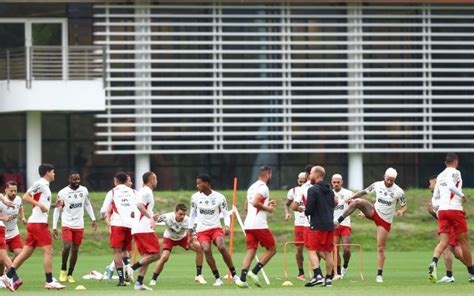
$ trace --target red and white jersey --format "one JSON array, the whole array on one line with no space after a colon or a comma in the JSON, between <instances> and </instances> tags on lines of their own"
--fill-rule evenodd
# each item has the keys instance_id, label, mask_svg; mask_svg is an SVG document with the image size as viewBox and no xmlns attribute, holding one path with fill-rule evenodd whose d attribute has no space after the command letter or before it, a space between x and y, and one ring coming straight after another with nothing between
<instances>
[{"instance_id":1,"label":"red and white jersey","mask_svg":"<svg viewBox=\"0 0 474 296\"><path fill-rule=\"evenodd\" d=\"M307 222L308 222L307 218L303 213L296 211L294 211L294 225L297 226L307 226ZM300 185L289 190L287 194L287 199L291 201L294 201L296 197L302 189ZM303 206L305 205L300 205Z\"/></svg>"},{"instance_id":2,"label":"red and white jersey","mask_svg":"<svg viewBox=\"0 0 474 296\"><path fill-rule=\"evenodd\" d=\"M49 211L43 213L39 207L33 206L31 215L28 220L28 223L48 223L48 215L51 204L51 193L48 180L41 178L33 184L27 191L34 199L34 200L43 204Z\"/></svg>"},{"instance_id":3,"label":"red and white jersey","mask_svg":"<svg viewBox=\"0 0 474 296\"><path fill-rule=\"evenodd\" d=\"M307 203L307 195L308 189L313 185L308 181L306 182L300 186L300 190L295 193L297 193L295 196L294 200L298 205L300 207L305 208L305 207ZM301 225L298 226L309 227L310 227L309 219L303 214L305 213L300 213L304 218L305 219L301 218Z\"/></svg>"},{"instance_id":4,"label":"red and white jersey","mask_svg":"<svg viewBox=\"0 0 474 296\"><path fill-rule=\"evenodd\" d=\"M451 167L447 167L444 171L439 174L436 180L436 183L434 191L434 197L439 197L439 210L463 210L462 193L462 180L460 171L456 169ZM455 193L457 190L457 194Z\"/></svg>"},{"instance_id":5,"label":"red and white jersey","mask_svg":"<svg viewBox=\"0 0 474 296\"><path fill-rule=\"evenodd\" d=\"M345 198L349 198L353 196L353 192L347 189L343 188L341 188L341 190L337 192L334 189L333 191L338 200L338 204L334 209L334 222L336 222L338 218L342 215L344 211L348 208L349 204L345 202ZM348 216L339 224L343 226L351 227L351 221L350 216Z\"/></svg>"},{"instance_id":6,"label":"red and white jersey","mask_svg":"<svg viewBox=\"0 0 474 296\"><path fill-rule=\"evenodd\" d=\"M376 201L374 205L375 210L380 217L385 221L392 224L394 214L396 209L397 201L402 206L406 205L407 201L403 190L396 184L394 184L390 187L386 187L384 181L379 181L374 183L364 190L368 193L376 192Z\"/></svg>"},{"instance_id":7,"label":"red and white jersey","mask_svg":"<svg viewBox=\"0 0 474 296\"><path fill-rule=\"evenodd\" d=\"M180 222L176 221L176 216L175 212L170 212L159 216L157 223L165 223L166 229L163 235L164 238L167 238L175 241L179 241L184 238L187 234L188 227L189 221L189 217L187 216L184 217L183 221Z\"/></svg>"},{"instance_id":8,"label":"red and white jersey","mask_svg":"<svg viewBox=\"0 0 474 296\"><path fill-rule=\"evenodd\" d=\"M6 229L5 236L6 240L14 237L20 234L19 231L18 226L17 226L19 210L23 207L21 197L17 196L13 199L14 207L8 207L0 201L0 214L5 215L10 215L14 217L12 221L6 222L1 222L0 226L4 226Z\"/></svg>"},{"instance_id":9,"label":"red and white jersey","mask_svg":"<svg viewBox=\"0 0 474 296\"><path fill-rule=\"evenodd\" d=\"M211 191L210 195L208 196L201 192L197 192L191 196L191 216L188 222L188 229L193 229L195 220L195 218L197 223L196 232L201 232L210 229L221 227L220 216L222 212L225 224L229 227L230 221L229 217L227 213L227 203L225 197L221 194L215 191Z\"/></svg>"},{"instance_id":10,"label":"red and white jersey","mask_svg":"<svg viewBox=\"0 0 474 296\"><path fill-rule=\"evenodd\" d=\"M257 194L259 194L264 197L260 201L264 206L268 206L270 200L269 197L269 189L265 182L258 180L250 186L247 192L247 215L244 224L245 229L268 229L267 216L267 212L258 209L253 206L253 201Z\"/></svg>"},{"instance_id":11,"label":"red and white jersey","mask_svg":"<svg viewBox=\"0 0 474 296\"><path fill-rule=\"evenodd\" d=\"M132 234L139 233L149 233L155 231L150 226L150 219L142 214L138 208L139 207L135 207L135 211L132 229ZM143 186L138 192L136 196L136 206L140 203L144 205L149 215L153 217L154 199L153 192L151 188L147 186Z\"/></svg>"},{"instance_id":12,"label":"red and white jersey","mask_svg":"<svg viewBox=\"0 0 474 296\"><path fill-rule=\"evenodd\" d=\"M95 220L95 216L92 209L92 206L89 199L89 193L87 188L83 186L80 186L76 189L67 186L58 192L58 200L63 201L63 206L61 210L61 223L62 227L67 227L75 229L80 229L84 228L84 209L86 209L88 213L92 220ZM57 220L53 218L53 229L56 229L57 225Z\"/></svg>"},{"instance_id":13,"label":"red and white jersey","mask_svg":"<svg viewBox=\"0 0 474 296\"><path fill-rule=\"evenodd\" d=\"M110 225L115 226L131 228L133 220L132 215L136 206L136 191L130 188L123 184L120 184L108 192L104 201L101 211L102 214L106 213L111 205L112 209L112 214L110 218Z\"/></svg>"}]
</instances>

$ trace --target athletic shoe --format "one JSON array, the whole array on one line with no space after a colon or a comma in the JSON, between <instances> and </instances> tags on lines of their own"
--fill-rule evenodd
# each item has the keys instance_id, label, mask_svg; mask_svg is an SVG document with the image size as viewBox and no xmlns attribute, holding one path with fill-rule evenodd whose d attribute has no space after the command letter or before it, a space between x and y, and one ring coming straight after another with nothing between
<instances>
[{"instance_id":1,"label":"athletic shoe","mask_svg":"<svg viewBox=\"0 0 474 296\"><path fill-rule=\"evenodd\" d=\"M455 280L454 276L451 277L445 276L443 277L435 283L450 283L455 282Z\"/></svg>"},{"instance_id":2,"label":"athletic shoe","mask_svg":"<svg viewBox=\"0 0 474 296\"><path fill-rule=\"evenodd\" d=\"M249 288L249 286L247 282L243 282L237 275L235 279L233 279L235 284L239 287L242 288Z\"/></svg>"},{"instance_id":3,"label":"athletic shoe","mask_svg":"<svg viewBox=\"0 0 474 296\"><path fill-rule=\"evenodd\" d=\"M134 286L135 291L136 290L149 291L153 291L153 289L146 286L142 284L139 284L137 281Z\"/></svg>"},{"instance_id":4,"label":"athletic shoe","mask_svg":"<svg viewBox=\"0 0 474 296\"><path fill-rule=\"evenodd\" d=\"M194 279L196 283L203 284L207 284L207 282L202 275L198 275L194 277L196 278Z\"/></svg>"},{"instance_id":5,"label":"athletic shoe","mask_svg":"<svg viewBox=\"0 0 474 296\"><path fill-rule=\"evenodd\" d=\"M114 269L109 266L107 266L104 272L104 276L102 277L107 278L108 281L112 281L112 277L114 272Z\"/></svg>"},{"instance_id":6,"label":"athletic shoe","mask_svg":"<svg viewBox=\"0 0 474 296\"><path fill-rule=\"evenodd\" d=\"M156 286L157 282L157 281L152 279L151 281L150 279L149 285L152 286Z\"/></svg>"},{"instance_id":7,"label":"athletic shoe","mask_svg":"<svg viewBox=\"0 0 474 296\"><path fill-rule=\"evenodd\" d=\"M67 277L67 272L65 270L61 270L60 272L59 281L62 282L66 282L68 278Z\"/></svg>"},{"instance_id":8,"label":"athletic shoe","mask_svg":"<svg viewBox=\"0 0 474 296\"><path fill-rule=\"evenodd\" d=\"M337 274L337 276L336 274L333 278L333 281L337 281L343 279L342 275Z\"/></svg>"},{"instance_id":9,"label":"athletic shoe","mask_svg":"<svg viewBox=\"0 0 474 296\"><path fill-rule=\"evenodd\" d=\"M383 279L382 275L377 275L376 278L376 282L379 283L383 283Z\"/></svg>"},{"instance_id":10,"label":"athletic shoe","mask_svg":"<svg viewBox=\"0 0 474 296\"><path fill-rule=\"evenodd\" d=\"M219 286L222 286L224 284L222 280L223 279L217 278L214 284L212 285L217 287Z\"/></svg>"},{"instance_id":11,"label":"athletic shoe","mask_svg":"<svg viewBox=\"0 0 474 296\"><path fill-rule=\"evenodd\" d=\"M47 289L53 289L60 290L65 288L66 287L58 282L54 281L47 283L45 283L44 288Z\"/></svg>"},{"instance_id":12,"label":"athletic shoe","mask_svg":"<svg viewBox=\"0 0 474 296\"><path fill-rule=\"evenodd\" d=\"M16 290L23 284L23 280L20 278L17 279L17 280L13 282L13 286L14 290Z\"/></svg>"},{"instance_id":13,"label":"athletic shoe","mask_svg":"<svg viewBox=\"0 0 474 296\"><path fill-rule=\"evenodd\" d=\"M70 283L76 283L76 282L73 276L71 275L70 274L67 278L67 281Z\"/></svg>"},{"instance_id":14,"label":"athletic shoe","mask_svg":"<svg viewBox=\"0 0 474 296\"><path fill-rule=\"evenodd\" d=\"M125 287L129 285L127 282L123 282L119 281L116 286L119 287L124 287L125 285Z\"/></svg>"},{"instance_id":15,"label":"athletic shoe","mask_svg":"<svg viewBox=\"0 0 474 296\"><path fill-rule=\"evenodd\" d=\"M6 287L2 280L0 280L0 289L6 288Z\"/></svg>"},{"instance_id":16,"label":"athletic shoe","mask_svg":"<svg viewBox=\"0 0 474 296\"><path fill-rule=\"evenodd\" d=\"M429 279L432 283L436 283L437 279L437 270L435 262L432 262L429 266L428 275L429 273Z\"/></svg>"},{"instance_id":17,"label":"athletic shoe","mask_svg":"<svg viewBox=\"0 0 474 296\"><path fill-rule=\"evenodd\" d=\"M342 279L346 276L347 272L348 269L343 267L341 271L341 279Z\"/></svg>"},{"instance_id":18,"label":"athletic shoe","mask_svg":"<svg viewBox=\"0 0 474 296\"><path fill-rule=\"evenodd\" d=\"M2 282L4 283L5 287L6 288L12 292L14 292L15 291L13 279L8 277L5 273L2 277Z\"/></svg>"},{"instance_id":19,"label":"athletic shoe","mask_svg":"<svg viewBox=\"0 0 474 296\"><path fill-rule=\"evenodd\" d=\"M469 282L474 282L474 274L470 274L469 277Z\"/></svg>"},{"instance_id":20,"label":"athletic shoe","mask_svg":"<svg viewBox=\"0 0 474 296\"><path fill-rule=\"evenodd\" d=\"M332 287L332 280L328 278L327 277L324 281L323 285L321 286L326 287Z\"/></svg>"},{"instance_id":21,"label":"athletic shoe","mask_svg":"<svg viewBox=\"0 0 474 296\"><path fill-rule=\"evenodd\" d=\"M125 269L126 279L127 282L135 282L134 274L134 270L132 269L130 265L126 265L124 269Z\"/></svg>"},{"instance_id":22,"label":"athletic shoe","mask_svg":"<svg viewBox=\"0 0 474 296\"><path fill-rule=\"evenodd\" d=\"M303 273L302 275L298 275L297 278L298 280L305 281L306 279L305 280L305 276Z\"/></svg>"},{"instance_id":23,"label":"athletic shoe","mask_svg":"<svg viewBox=\"0 0 474 296\"><path fill-rule=\"evenodd\" d=\"M249 271L247 275L247 277L256 285L254 286L261 287L262 287L262 285L260 281L259 282L259 278L258 275L255 274L251 271Z\"/></svg>"},{"instance_id":24,"label":"athletic shoe","mask_svg":"<svg viewBox=\"0 0 474 296\"><path fill-rule=\"evenodd\" d=\"M312 277L305 285L305 287L310 287L323 284L324 282L324 278L322 276L318 275L317 277Z\"/></svg>"}]
</instances>

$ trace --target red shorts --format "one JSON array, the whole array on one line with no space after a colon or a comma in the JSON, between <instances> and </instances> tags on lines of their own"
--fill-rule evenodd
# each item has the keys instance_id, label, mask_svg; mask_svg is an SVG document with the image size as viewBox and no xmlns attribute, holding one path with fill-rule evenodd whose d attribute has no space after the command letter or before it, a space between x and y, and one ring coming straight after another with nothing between
<instances>
[{"instance_id":1,"label":"red shorts","mask_svg":"<svg viewBox=\"0 0 474 296\"><path fill-rule=\"evenodd\" d=\"M351 227L340 225L335 229L335 231L334 236L337 237L350 236L351 234Z\"/></svg>"},{"instance_id":2,"label":"red shorts","mask_svg":"<svg viewBox=\"0 0 474 296\"><path fill-rule=\"evenodd\" d=\"M5 227L3 226L1 227L0 228L0 250L6 250L6 246L5 231Z\"/></svg>"},{"instance_id":3,"label":"red shorts","mask_svg":"<svg viewBox=\"0 0 474 296\"><path fill-rule=\"evenodd\" d=\"M455 229L452 229L449 235L449 245L454 247L459 246L461 245L459 241L457 240L458 236L458 234L453 230Z\"/></svg>"},{"instance_id":4,"label":"red shorts","mask_svg":"<svg viewBox=\"0 0 474 296\"><path fill-rule=\"evenodd\" d=\"M309 237L308 245L308 249L312 251L316 250L317 251L330 252L334 250L334 230L330 231L329 231L310 230Z\"/></svg>"},{"instance_id":5,"label":"red shorts","mask_svg":"<svg viewBox=\"0 0 474 296\"><path fill-rule=\"evenodd\" d=\"M390 232L391 228L391 224L387 222L380 217L374 207L374 213L372 217L366 217L369 219L373 220L377 226L381 226L382 227L388 232Z\"/></svg>"},{"instance_id":6,"label":"red shorts","mask_svg":"<svg viewBox=\"0 0 474 296\"><path fill-rule=\"evenodd\" d=\"M468 231L466 219L465 217L466 215L464 211L456 210L440 210L438 213L438 233L449 233L453 231L457 234L464 233Z\"/></svg>"},{"instance_id":7,"label":"red shorts","mask_svg":"<svg viewBox=\"0 0 474 296\"><path fill-rule=\"evenodd\" d=\"M272 233L270 229L247 229L245 230L246 234L246 244L247 250L252 249L254 249L259 248L258 247L259 242L261 246L267 249L271 248L275 246L275 241Z\"/></svg>"},{"instance_id":8,"label":"red shorts","mask_svg":"<svg viewBox=\"0 0 474 296\"><path fill-rule=\"evenodd\" d=\"M150 232L148 233L137 233L133 234L133 238L135 241L136 246L141 256L160 253L160 247L159 240L155 232Z\"/></svg>"},{"instance_id":9,"label":"red shorts","mask_svg":"<svg viewBox=\"0 0 474 296\"><path fill-rule=\"evenodd\" d=\"M23 245L23 242L20 234L17 235L17 236L7 239L6 238L6 243L10 252L14 252L15 249L22 249Z\"/></svg>"},{"instance_id":10,"label":"red shorts","mask_svg":"<svg viewBox=\"0 0 474 296\"><path fill-rule=\"evenodd\" d=\"M188 250L188 235L187 235L180 240L176 241L169 238L163 237L163 250L167 250L171 251L172 250L174 246L179 246L185 249L186 250Z\"/></svg>"},{"instance_id":11,"label":"red shorts","mask_svg":"<svg viewBox=\"0 0 474 296\"><path fill-rule=\"evenodd\" d=\"M219 228L214 228L203 231L196 234L198 242L201 243L205 241L211 242L215 241L218 237L223 237L224 235L221 227L217 227Z\"/></svg>"},{"instance_id":12,"label":"red shorts","mask_svg":"<svg viewBox=\"0 0 474 296\"><path fill-rule=\"evenodd\" d=\"M131 229L126 227L116 226L111 226L111 230L109 242L111 248L119 248L124 250L125 249L129 251L131 251L132 247L132 238Z\"/></svg>"},{"instance_id":13,"label":"red shorts","mask_svg":"<svg viewBox=\"0 0 474 296\"><path fill-rule=\"evenodd\" d=\"M81 245L82 240L84 232L84 228L78 229L77 229L66 227L62 227L62 234L63 242L72 242L73 244L78 246Z\"/></svg>"},{"instance_id":14,"label":"red shorts","mask_svg":"<svg viewBox=\"0 0 474 296\"><path fill-rule=\"evenodd\" d=\"M299 246L304 245L305 239L305 228L307 228L308 227L300 226L294 226L294 238L295 242L302 242L300 243L295 243L295 245Z\"/></svg>"},{"instance_id":15,"label":"red shorts","mask_svg":"<svg viewBox=\"0 0 474 296\"><path fill-rule=\"evenodd\" d=\"M41 247L45 246L52 245L52 239L50 231L47 223L27 223L27 232L26 236L25 245L35 247Z\"/></svg>"}]
</instances>

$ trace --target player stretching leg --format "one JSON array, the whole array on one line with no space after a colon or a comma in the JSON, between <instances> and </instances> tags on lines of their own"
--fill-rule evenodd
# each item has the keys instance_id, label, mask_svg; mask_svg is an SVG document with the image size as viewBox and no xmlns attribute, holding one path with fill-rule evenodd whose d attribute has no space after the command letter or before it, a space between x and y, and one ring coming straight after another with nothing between
<instances>
[{"instance_id":1,"label":"player stretching leg","mask_svg":"<svg viewBox=\"0 0 474 296\"><path fill-rule=\"evenodd\" d=\"M337 223L341 223L345 218L353 213L357 209L361 211L366 218L373 220L377 227L377 270L376 283L383 283L383 269L385 258L385 247L388 240L392 222L394 216L402 216L407 209L407 202L404 192L395 182L397 175L397 171L392 168L388 168L385 172L384 181L379 181L374 183L364 190L358 192L345 202L349 202L349 206L338 219ZM376 200L374 204L359 198L372 192L376 192ZM396 206L399 201L401 208L396 211Z\"/></svg>"},{"instance_id":2,"label":"player stretching leg","mask_svg":"<svg viewBox=\"0 0 474 296\"><path fill-rule=\"evenodd\" d=\"M196 271L195 282L202 284L207 284L202 275L203 253L200 245L194 235L189 246L188 245L188 236L187 231L189 222L189 218L186 214L187 209L184 204L178 204L175 209L175 212L167 213L156 217L157 223L165 223L166 229L163 235L163 250L161 258L158 262L150 284L152 286L156 285L156 282L170 256L174 246L179 246L186 250L190 249L197 253L195 261L196 265Z\"/></svg>"},{"instance_id":3,"label":"player stretching leg","mask_svg":"<svg viewBox=\"0 0 474 296\"><path fill-rule=\"evenodd\" d=\"M222 286L223 282L221 278L215 261L212 254L212 242L216 245L232 275L234 282L238 279L232 259L225 245L224 236L229 234L230 218L227 211L227 203L225 197L221 194L211 189L211 181L209 175L199 175L196 180L196 186L198 190L191 198L191 209L188 227L188 246L192 245L192 235L195 221L197 221L196 234L199 242L205 255L208 264L216 280L213 286ZM221 212L226 226L221 227L220 216Z\"/></svg>"},{"instance_id":4,"label":"player stretching leg","mask_svg":"<svg viewBox=\"0 0 474 296\"><path fill-rule=\"evenodd\" d=\"M262 166L259 170L259 177L257 181L251 185L247 192L247 201L245 207L247 214L244 224L246 235L246 240L247 252L242 265L240 280L235 282L237 285L244 288L248 287L247 276L253 281L256 286L262 287L258 277L258 273L270 260L276 254L275 241L273 235L268 226L267 217L267 212L272 213L276 203L274 200L270 200L268 184L271 179L272 171L270 167L266 166ZM259 244L267 249L250 273L248 270L252 261L255 257L257 249Z\"/></svg>"}]
</instances>

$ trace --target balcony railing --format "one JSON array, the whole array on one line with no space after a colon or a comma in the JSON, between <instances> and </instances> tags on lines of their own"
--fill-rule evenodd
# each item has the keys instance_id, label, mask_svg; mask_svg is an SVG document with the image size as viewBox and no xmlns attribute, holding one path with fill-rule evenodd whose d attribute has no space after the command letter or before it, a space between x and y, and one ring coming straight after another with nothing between
<instances>
[{"instance_id":1,"label":"balcony railing","mask_svg":"<svg viewBox=\"0 0 474 296\"><path fill-rule=\"evenodd\" d=\"M66 47L56 46L34 46L30 47L10 48L0 50L0 80L25 80L27 87L31 88L33 82L39 80L96 80L105 78L105 48L98 46L70 46Z\"/></svg>"}]
</instances>

